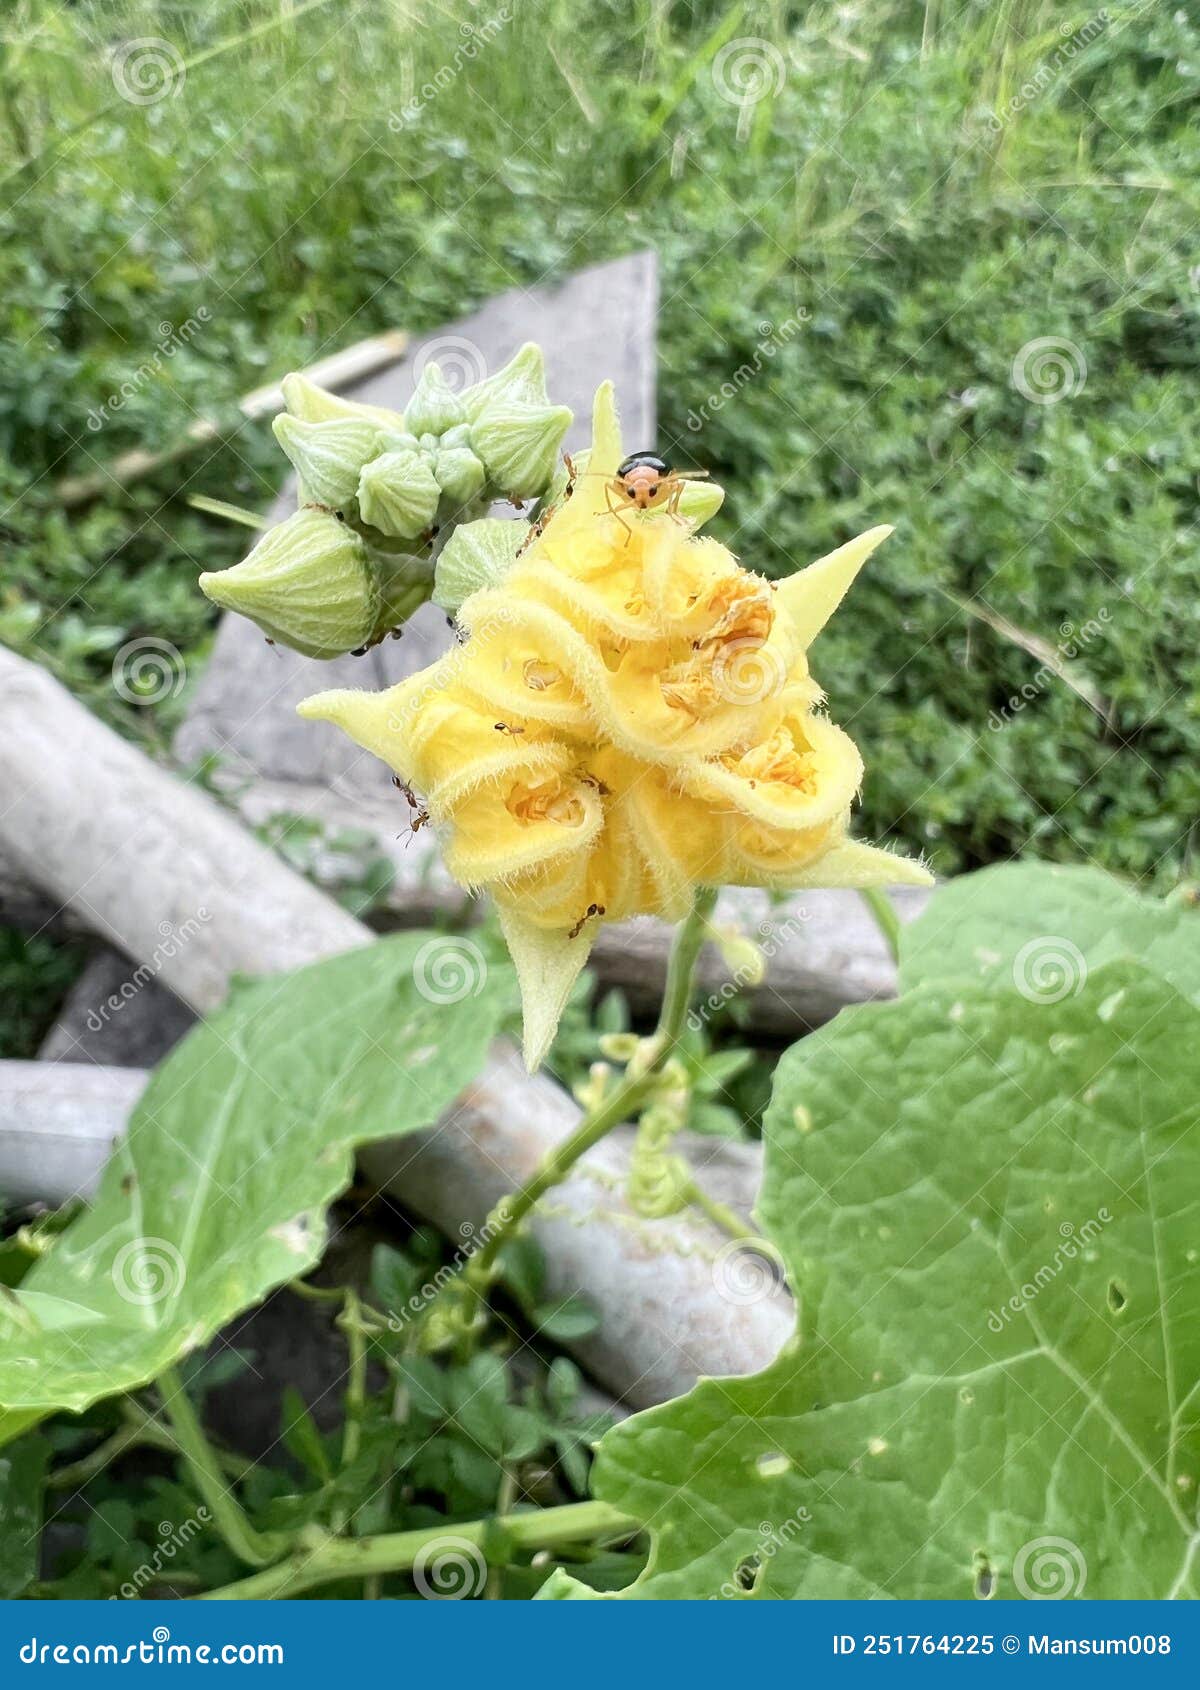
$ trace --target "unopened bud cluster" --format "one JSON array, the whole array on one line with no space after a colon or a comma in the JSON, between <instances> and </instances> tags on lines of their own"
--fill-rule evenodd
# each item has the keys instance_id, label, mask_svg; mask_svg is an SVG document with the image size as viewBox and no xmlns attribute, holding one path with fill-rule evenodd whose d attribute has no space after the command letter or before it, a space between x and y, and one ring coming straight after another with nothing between
<instances>
[{"instance_id":1,"label":"unopened bud cluster","mask_svg":"<svg viewBox=\"0 0 1200 1690\"><path fill-rule=\"evenodd\" d=\"M245 560L231 570L201 575L200 586L214 602L252 618L268 637L314 658L331 658L372 645L402 623L433 591L435 559L454 527L480 517L498 499L521 501L542 496L554 476L560 446L572 413L548 401L541 351L529 343L496 375L458 393L448 385L438 365L427 363L405 413L344 400L293 374L282 383L286 409L275 421L275 434L298 475L300 510L264 535Z\"/></svg>"}]
</instances>

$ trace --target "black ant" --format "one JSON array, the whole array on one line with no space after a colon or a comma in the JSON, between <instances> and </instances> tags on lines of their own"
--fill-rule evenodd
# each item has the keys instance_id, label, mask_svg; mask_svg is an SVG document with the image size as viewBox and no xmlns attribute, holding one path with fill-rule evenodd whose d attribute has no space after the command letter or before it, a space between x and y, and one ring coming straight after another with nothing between
<instances>
[{"instance_id":1,"label":"black ant","mask_svg":"<svg viewBox=\"0 0 1200 1690\"><path fill-rule=\"evenodd\" d=\"M503 722L498 722L494 724L495 731L508 734L513 736L517 736L525 733L526 729L523 727L516 727Z\"/></svg>"},{"instance_id":2,"label":"black ant","mask_svg":"<svg viewBox=\"0 0 1200 1690\"><path fill-rule=\"evenodd\" d=\"M392 774L392 785L402 792L407 801L410 809L416 813L410 822L410 834L415 835L430 819L428 812L421 804L409 786L398 775Z\"/></svg>"},{"instance_id":3,"label":"black ant","mask_svg":"<svg viewBox=\"0 0 1200 1690\"><path fill-rule=\"evenodd\" d=\"M603 917L605 913L605 906L595 903L590 903L584 915L576 923L568 934L568 939L573 940L578 937L588 920L592 918Z\"/></svg>"}]
</instances>

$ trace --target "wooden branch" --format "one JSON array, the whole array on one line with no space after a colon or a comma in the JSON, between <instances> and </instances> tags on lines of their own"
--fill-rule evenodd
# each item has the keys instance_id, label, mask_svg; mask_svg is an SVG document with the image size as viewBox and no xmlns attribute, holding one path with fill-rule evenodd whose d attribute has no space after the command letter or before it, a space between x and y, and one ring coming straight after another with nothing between
<instances>
[{"instance_id":1,"label":"wooden branch","mask_svg":"<svg viewBox=\"0 0 1200 1690\"><path fill-rule=\"evenodd\" d=\"M202 445L219 440L226 431L218 421L201 417L190 425L175 444L164 450L150 452L138 447L119 456L104 470L83 476L64 478L55 489L63 506L70 510L87 504L115 486L125 489L137 480L184 457ZM399 331L390 331L357 343L318 361L302 372L311 382L334 391L353 385L401 357L408 343L408 335ZM249 392L238 402L241 413L250 421L272 416L284 408L281 384L272 383Z\"/></svg>"},{"instance_id":2,"label":"wooden branch","mask_svg":"<svg viewBox=\"0 0 1200 1690\"><path fill-rule=\"evenodd\" d=\"M0 852L59 903L68 904L197 1012L209 1011L224 998L232 975L273 973L371 941L371 932L254 840L208 796L174 778L98 721L47 673L0 647ZM554 1292L583 1294L599 1312L603 1334L580 1349L612 1392L639 1406L687 1390L699 1374L730 1374L764 1366L793 1328L782 1292L748 1304L722 1290L723 1239L708 1222L688 1217L652 1224L628 1214L612 1149L605 1145L555 1198L534 1229L548 1255ZM470 1093L468 1127L448 1121L395 1147L394 1161L383 1169L396 1195L428 1209L452 1233L465 1222L479 1224L495 1196L514 1187L578 1119L575 1105L551 1080L526 1076L511 1046L498 1045ZM76 1066L45 1067L46 1085L78 1083ZM28 1113L29 1077L19 1075Z\"/></svg>"}]
</instances>

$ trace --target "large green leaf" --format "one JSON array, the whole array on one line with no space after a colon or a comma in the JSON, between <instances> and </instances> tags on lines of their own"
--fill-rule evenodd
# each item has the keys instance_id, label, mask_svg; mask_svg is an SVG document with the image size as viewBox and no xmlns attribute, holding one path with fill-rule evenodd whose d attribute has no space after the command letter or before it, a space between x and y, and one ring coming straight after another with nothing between
<instances>
[{"instance_id":1,"label":"large green leaf","mask_svg":"<svg viewBox=\"0 0 1200 1690\"><path fill-rule=\"evenodd\" d=\"M488 964L472 941L415 934L392 938L238 992L231 1006L188 1036L154 1075L104 1176L95 1205L61 1236L52 1252L0 1301L0 1439L55 1408L82 1409L100 1397L141 1385L208 1339L226 1321L317 1263L326 1237L324 1207L349 1181L355 1144L428 1127L477 1073L501 1018L512 1006L512 971Z\"/></svg>"},{"instance_id":2,"label":"large green leaf","mask_svg":"<svg viewBox=\"0 0 1200 1690\"><path fill-rule=\"evenodd\" d=\"M782 1251L800 1308L800 1334L768 1370L750 1379L702 1382L687 1397L631 1419L604 1437L596 1466L596 1494L651 1523L654 1556L631 1596L684 1597L724 1594L852 1598L1070 1594L1122 1598L1200 1595L1196 1489L1200 1466L1200 1011L1161 979L1124 960L1092 969L1078 992L1050 1006L973 983L929 981L893 1004L857 1008L793 1048L782 1061L768 1118L762 1221Z\"/></svg>"},{"instance_id":3,"label":"large green leaf","mask_svg":"<svg viewBox=\"0 0 1200 1690\"><path fill-rule=\"evenodd\" d=\"M48 1453L46 1444L40 1436L32 1436L10 1446L0 1458L0 1599L11 1599L20 1595L37 1575L43 1510L44 1480Z\"/></svg>"},{"instance_id":4,"label":"large green leaf","mask_svg":"<svg viewBox=\"0 0 1200 1690\"><path fill-rule=\"evenodd\" d=\"M903 931L900 981L902 990L926 979L959 975L979 979L1047 1004L1072 994L1093 967L1127 955L1172 982L1182 993L1200 1001L1200 912L1178 899L1164 901L1145 898L1120 881L1096 868L1029 863L1001 865L954 879L940 888L921 917Z\"/></svg>"}]
</instances>

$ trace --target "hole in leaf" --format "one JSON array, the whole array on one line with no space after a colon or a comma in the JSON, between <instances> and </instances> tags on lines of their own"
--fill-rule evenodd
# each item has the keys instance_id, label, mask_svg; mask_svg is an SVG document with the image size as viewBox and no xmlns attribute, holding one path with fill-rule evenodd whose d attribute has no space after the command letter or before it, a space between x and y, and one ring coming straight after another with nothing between
<instances>
[{"instance_id":1,"label":"hole in leaf","mask_svg":"<svg viewBox=\"0 0 1200 1690\"><path fill-rule=\"evenodd\" d=\"M789 1457L780 1452L765 1452L756 1458L756 1467L759 1475L764 1478L772 1478L781 1476L789 1471L792 1464Z\"/></svg>"},{"instance_id":2,"label":"hole in leaf","mask_svg":"<svg viewBox=\"0 0 1200 1690\"><path fill-rule=\"evenodd\" d=\"M1110 1280L1107 1293L1108 1306L1113 1313L1120 1313L1126 1306L1127 1298L1123 1287L1115 1280Z\"/></svg>"},{"instance_id":3,"label":"hole in leaf","mask_svg":"<svg viewBox=\"0 0 1200 1690\"><path fill-rule=\"evenodd\" d=\"M976 1550L974 1558L974 1594L977 1599L989 1599L993 1594L995 1587L995 1575L986 1551Z\"/></svg>"},{"instance_id":4,"label":"hole in leaf","mask_svg":"<svg viewBox=\"0 0 1200 1690\"><path fill-rule=\"evenodd\" d=\"M763 1570L763 1564L758 1554L752 1553L741 1559L735 1568L733 1581L738 1590L753 1591Z\"/></svg>"}]
</instances>

